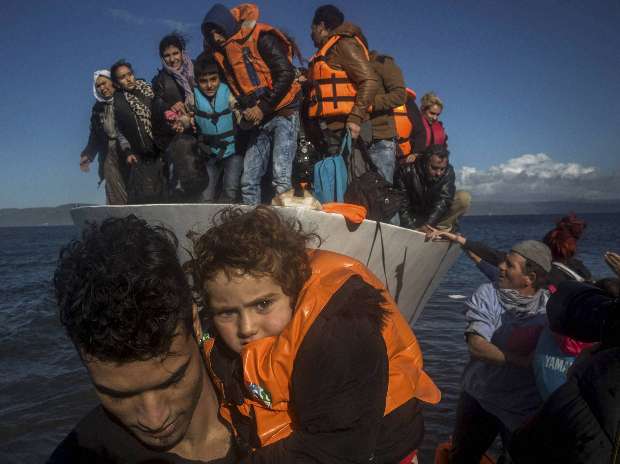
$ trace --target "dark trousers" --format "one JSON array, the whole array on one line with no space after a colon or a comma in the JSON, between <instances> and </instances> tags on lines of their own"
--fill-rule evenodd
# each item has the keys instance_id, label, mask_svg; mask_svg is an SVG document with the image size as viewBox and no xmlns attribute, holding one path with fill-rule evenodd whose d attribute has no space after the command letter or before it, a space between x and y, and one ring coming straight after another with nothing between
<instances>
[{"instance_id":1,"label":"dark trousers","mask_svg":"<svg viewBox=\"0 0 620 464\"><path fill-rule=\"evenodd\" d=\"M503 424L498 418L484 410L472 396L462 391L458 402L455 427L452 440L452 448L450 454L450 464L479 464L482 457L493 443L498 434L502 433L502 438L506 438L508 434Z\"/></svg>"}]
</instances>

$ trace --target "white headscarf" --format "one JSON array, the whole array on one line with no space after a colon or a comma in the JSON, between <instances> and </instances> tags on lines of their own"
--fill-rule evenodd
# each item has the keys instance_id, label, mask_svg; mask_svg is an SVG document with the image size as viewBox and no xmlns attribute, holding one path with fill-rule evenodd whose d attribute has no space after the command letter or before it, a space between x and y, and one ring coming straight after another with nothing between
<instances>
[{"instance_id":1,"label":"white headscarf","mask_svg":"<svg viewBox=\"0 0 620 464\"><path fill-rule=\"evenodd\" d=\"M96 83L98 77L102 76L111 79L111 74L109 70L105 69L101 70L94 71L93 84L93 93L95 98L100 102L107 103L112 101L113 97L105 97L97 90Z\"/></svg>"}]
</instances>

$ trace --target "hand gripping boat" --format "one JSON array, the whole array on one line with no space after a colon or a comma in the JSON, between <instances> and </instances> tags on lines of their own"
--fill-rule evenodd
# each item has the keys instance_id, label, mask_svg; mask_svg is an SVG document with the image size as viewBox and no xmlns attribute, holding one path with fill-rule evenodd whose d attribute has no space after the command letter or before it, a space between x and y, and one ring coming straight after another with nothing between
<instances>
[{"instance_id":1,"label":"hand gripping boat","mask_svg":"<svg viewBox=\"0 0 620 464\"><path fill-rule=\"evenodd\" d=\"M425 242L423 233L387 224L365 220L353 229L347 223L342 215L302 208L288 207L277 207L278 212L284 215L296 217L302 224L305 230L317 232L323 240L321 248L345 254L366 264L378 278L382 280L396 300L401 311L410 324L414 323L420 315L426 303L446 273L455 262L460 253L460 247L448 242ZM216 213L229 205L213 204L163 204L157 205L107 206L92 206L75 208L71 212L74 223L81 227L88 222L99 222L110 217L124 217L132 213L150 223L165 225L175 233L180 243L179 252L182 263L189 258L185 249L191 247L186 235L189 230L200 232L209 228Z\"/></svg>"}]
</instances>

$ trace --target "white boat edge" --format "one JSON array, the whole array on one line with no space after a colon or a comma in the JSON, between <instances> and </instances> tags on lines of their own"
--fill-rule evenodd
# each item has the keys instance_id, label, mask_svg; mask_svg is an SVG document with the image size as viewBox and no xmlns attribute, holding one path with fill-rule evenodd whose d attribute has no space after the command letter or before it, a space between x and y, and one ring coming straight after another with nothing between
<instances>
[{"instance_id":1,"label":"white boat edge","mask_svg":"<svg viewBox=\"0 0 620 464\"><path fill-rule=\"evenodd\" d=\"M426 242L423 233L388 224L365 220L354 230L350 230L343 216L304 208L286 207L274 207L279 213L297 218L305 229L317 232L323 241L320 248L338 252L355 258L367 265L388 288L396 300L400 309L411 325L418 319L424 307L445 275L459 257L461 251L460 247L449 242ZM191 245L186 235L189 230L200 232L209 228L216 213L232 205L224 204L170 204L107 206L83 206L72 209L71 214L74 224L82 229L88 222L100 222L109 217L123 217L134 214L150 223L164 225L173 231L179 240L179 258L183 263L188 257L186 249ZM252 207L237 205L245 208Z\"/></svg>"}]
</instances>

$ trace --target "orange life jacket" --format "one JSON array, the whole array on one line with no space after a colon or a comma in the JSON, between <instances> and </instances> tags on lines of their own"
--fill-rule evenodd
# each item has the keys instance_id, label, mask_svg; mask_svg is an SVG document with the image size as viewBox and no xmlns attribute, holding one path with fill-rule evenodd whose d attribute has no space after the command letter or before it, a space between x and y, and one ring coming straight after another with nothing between
<instances>
[{"instance_id":1,"label":"orange life jacket","mask_svg":"<svg viewBox=\"0 0 620 464\"><path fill-rule=\"evenodd\" d=\"M286 45L288 59L292 64L293 54L293 46L289 39L277 29L269 25L257 22L259 14L257 6L252 4L243 4L231 9L231 13L241 25L239 31L227 39L222 48L223 52L219 50L214 51L214 57L224 75L229 86L235 97L253 95L258 98L263 94L273 89L272 78L270 70L258 51L258 41L261 34L267 32L274 34ZM300 90L300 85L295 79L289 91L276 106L276 111L292 103Z\"/></svg>"},{"instance_id":2,"label":"orange life jacket","mask_svg":"<svg viewBox=\"0 0 620 464\"><path fill-rule=\"evenodd\" d=\"M413 125L408 115L406 103L392 110L394 120L394 124L397 140L400 150L397 154L404 157L412 154L413 150L410 138L413 129ZM411 89L407 88L407 100L410 96L415 101L416 93Z\"/></svg>"},{"instance_id":3,"label":"orange life jacket","mask_svg":"<svg viewBox=\"0 0 620 464\"><path fill-rule=\"evenodd\" d=\"M430 378L423 370L422 354L415 336L393 300L380 281L361 263L349 257L332 252L315 250L310 252L312 275L306 282L300 293L293 317L284 330L278 335L254 341L245 346L241 353L245 387L254 397L246 397L243 405L235 406L221 402L220 414L232 424L230 407L237 407L239 412L254 421L261 446L272 444L292 434L293 421L290 400L290 387L296 355L309 329L333 296L350 277L359 276L367 283L381 292L385 300L383 307L389 314L382 332L387 350L389 375L384 416L414 397L434 405L441 399L441 393ZM208 369L214 374L210 366L210 354L213 344L213 339L204 344ZM215 376L215 385L223 396L224 392L222 383Z\"/></svg>"},{"instance_id":4,"label":"orange life jacket","mask_svg":"<svg viewBox=\"0 0 620 464\"><path fill-rule=\"evenodd\" d=\"M338 70L329 66L326 60L326 56L331 48L342 38L351 36L332 35L310 61L310 67L309 78L313 85L310 92L308 110L308 116L312 118L342 116L348 115L353 109L357 93L357 87L349 78L345 70ZM359 37L354 36L355 40L360 44L368 61L369 55L366 45Z\"/></svg>"}]
</instances>

